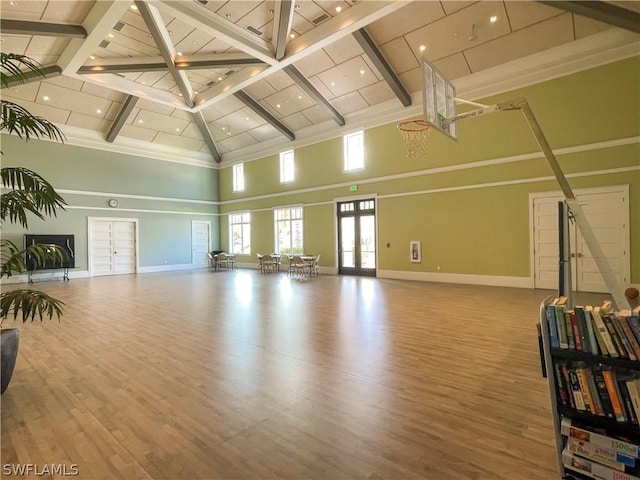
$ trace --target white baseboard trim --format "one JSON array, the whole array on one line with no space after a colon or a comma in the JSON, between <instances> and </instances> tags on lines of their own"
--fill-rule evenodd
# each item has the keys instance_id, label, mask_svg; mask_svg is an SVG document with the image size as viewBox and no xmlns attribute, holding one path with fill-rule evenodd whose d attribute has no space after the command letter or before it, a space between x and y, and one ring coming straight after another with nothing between
<instances>
[{"instance_id":1,"label":"white baseboard trim","mask_svg":"<svg viewBox=\"0 0 640 480\"><path fill-rule=\"evenodd\" d=\"M424 281L444 283L467 284L473 285L496 286L522 288L534 288L533 283L533 279L528 277L517 277L484 275L460 274L428 272L415 272L384 270L377 270L377 277L381 278Z\"/></svg>"},{"instance_id":2,"label":"white baseboard trim","mask_svg":"<svg viewBox=\"0 0 640 480\"><path fill-rule=\"evenodd\" d=\"M175 264L171 265L158 265L142 267L138 267L137 273L153 273L175 271L190 270L194 270L202 268L209 268L207 267L197 267L192 264Z\"/></svg>"},{"instance_id":3,"label":"white baseboard trim","mask_svg":"<svg viewBox=\"0 0 640 480\"><path fill-rule=\"evenodd\" d=\"M45 271L31 274L31 278L34 283L41 281L62 280L63 278L63 270L53 270L51 271ZM28 274L17 274L19 275L14 275L8 278L3 278L0 284L7 284L28 283ZM68 274L69 279L80 278L85 278L90 276L88 271L84 270L70 270Z\"/></svg>"}]
</instances>

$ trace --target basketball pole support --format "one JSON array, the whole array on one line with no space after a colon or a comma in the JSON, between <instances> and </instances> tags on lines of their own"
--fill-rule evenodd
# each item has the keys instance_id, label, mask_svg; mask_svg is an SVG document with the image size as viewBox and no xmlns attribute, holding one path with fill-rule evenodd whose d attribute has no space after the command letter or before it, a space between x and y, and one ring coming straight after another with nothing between
<instances>
[{"instance_id":1,"label":"basketball pole support","mask_svg":"<svg viewBox=\"0 0 640 480\"><path fill-rule=\"evenodd\" d=\"M445 125L462 120L486 114L503 111L520 110L527 121L565 197L566 203L590 251L602 277L619 310L630 309L630 305L624 294L624 289L613 272L599 243L583 211L582 207L577 200L551 148L526 99L520 98L459 114L455 116L444 120Z\"/></svg>"}]
</instances>

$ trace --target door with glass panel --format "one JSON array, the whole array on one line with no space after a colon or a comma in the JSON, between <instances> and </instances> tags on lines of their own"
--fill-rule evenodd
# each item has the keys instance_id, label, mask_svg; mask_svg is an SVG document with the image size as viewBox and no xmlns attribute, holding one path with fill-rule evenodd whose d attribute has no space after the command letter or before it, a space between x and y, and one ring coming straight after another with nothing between
<instances>
[{"instance_id":1,"label":"door with glass panel","mask_svg":"<svg viewBox=\"0 0 640 480\"><path fill-rule=\"evenodd\" d=\"M339 274L372 276L376 276L376 240L375 199L365 199L338 203L337 207L338 217L338 259L338 270Z\"/></svg>"}]
</instances>

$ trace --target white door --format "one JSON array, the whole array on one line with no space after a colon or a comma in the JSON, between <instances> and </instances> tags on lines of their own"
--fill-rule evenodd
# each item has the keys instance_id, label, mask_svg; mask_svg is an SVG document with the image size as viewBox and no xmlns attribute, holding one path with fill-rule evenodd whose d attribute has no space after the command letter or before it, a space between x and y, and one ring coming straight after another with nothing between
<instances>
[{"instance_id":1,"label":"white door","mask_svg":"<svg viewBox=\"0 0 640 480\"><path fill-rule=\"evenodd\" d=\"M629 242L628 191L627 187L610 187L602 189L594 189L576 192L576 196L580 202L586 217L598 241L604 252L612 270L622 284L629 282L629 263L628 246ZM558 289L558 202L564 198L560 195L533 197L533 245L534 283L536 288ZM573 289L577 291L603 293L608 293L606 285L582 235L576 225L572 223L570 230L571 265Z\"/></svg>"},{"instance_id":2,"label":"white door","mask_svg":"<svg viewBox=\"0 0 640 480\"><path fill-rule=\"evenodd\" d=\"M93 276L135 273L137 264L136 247L136 220L89 219L89 230L88 234L89 244L89 264L90 274Z\"/></svg>"},{"instance_id":3,"label":"white door","mask_svg":"<svg viewBox=\"0 0 640 480\"><path fill-rule=\"evenodd\" d=\"M210 250L210 222L204 221L192 221L192 263L194 267L208 267L208 253Z\"/></svg>"}]
</instances>

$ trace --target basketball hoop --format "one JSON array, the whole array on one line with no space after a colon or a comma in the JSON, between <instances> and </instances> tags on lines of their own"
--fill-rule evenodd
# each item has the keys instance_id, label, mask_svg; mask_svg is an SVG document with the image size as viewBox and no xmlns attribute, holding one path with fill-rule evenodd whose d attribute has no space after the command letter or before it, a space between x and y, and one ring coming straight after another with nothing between
<instances>
[{"instance_id":1,"label":"basketball hoop","mask_svg":"<svg viewBox=\"0 0 640 480\"><path fill-rule=\"evenodd\" d=\"M426 156L428 145L429 135L431 131L431 127L427 122L417 119L402 122L397 125L406 147L408 158L420 158Z\"/></svg>"}]
</instances>

